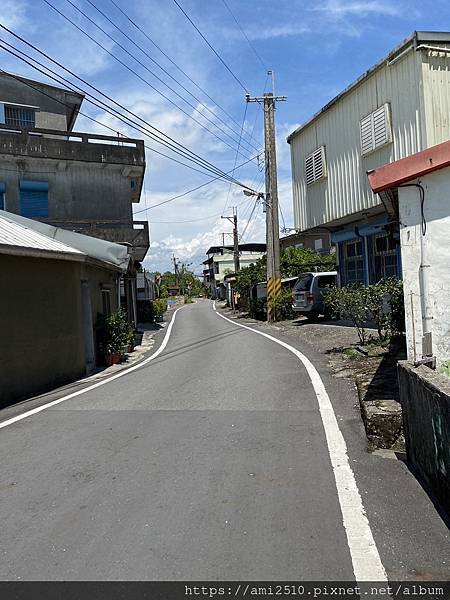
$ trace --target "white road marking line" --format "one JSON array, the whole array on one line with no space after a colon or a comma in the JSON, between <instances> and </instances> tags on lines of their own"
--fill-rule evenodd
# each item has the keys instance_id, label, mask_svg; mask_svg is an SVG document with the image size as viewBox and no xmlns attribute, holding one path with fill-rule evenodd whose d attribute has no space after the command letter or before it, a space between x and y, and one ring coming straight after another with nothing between
<instances>
[{"instance_id":1,"label":"white road marking line","mask_svg":"<svg viewBox=\"0 0 450 600\"><path fill-rule=\"evenodd\" d=\"M318 371L308 358L292 346L270 335L234 321L217 312L215 301L212 306L218 316L233 324L265 337L287 349L299 359L306 369L314 389L318 402L322 421L325 433L343 519L343 524L346 534L356 581L387 581L387 576L379 555L363 505L353 472L349 463L346 444L338 425L336 417L328 394Z\"/></svg>"},{"instance_id":2,"label":"white road marking line","mask_svg":"<svg viewBox=\"0 0 450 600\"><path fill-rule=\"evenodd\" d=\"M104 380L48 403L6 420L0 423L0 429L29 417L42 411L68 400L93 390L119 378L147 364L159 356L164 350L169 340L177 312L182 308L182 306L177 308L173 314L162 343L156 352L146 359L139 363L121 371L118 373Z\"/></svg>"}]
</instances>

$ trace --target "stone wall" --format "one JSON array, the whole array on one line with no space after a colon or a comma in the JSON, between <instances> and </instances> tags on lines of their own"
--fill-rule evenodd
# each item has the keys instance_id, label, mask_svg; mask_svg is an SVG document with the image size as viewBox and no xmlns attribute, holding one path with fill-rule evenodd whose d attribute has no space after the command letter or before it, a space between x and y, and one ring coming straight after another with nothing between
<instances>
[{"instance_id":1,"label":"stone wall","mask_svg":"<svg viewBox=\"0 0 450 600\"><path fill-rule=\"evenodd\" d=\"M428 485L437 498L446 510L450 511L450 379L424 366L414 368L411 362L401 361L398 366L400 397L403 413L405 441L408 461Z\"/></svg>"}]
</instances>

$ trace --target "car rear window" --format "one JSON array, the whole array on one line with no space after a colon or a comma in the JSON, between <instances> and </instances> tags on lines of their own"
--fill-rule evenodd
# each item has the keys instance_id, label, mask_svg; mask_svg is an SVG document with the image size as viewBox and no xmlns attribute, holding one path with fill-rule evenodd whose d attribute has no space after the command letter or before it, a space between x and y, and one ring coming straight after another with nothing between
<instances>
[{"instance_id":1,"label":"car rear window","mask_svg":"<svg viewBox=\"0 0 450 600\"><path fill-rule=\"evenodd\" d=\"M336 276L334 275L326 275L321 276L318 276L318 286L320 289L333 287L336 286Z\"/></svg>"},{"instance_id":2,"label":"car rear window","mask_svg":"<svg viewBox=\"0 0 450 600\"><path fill-rule=\"evenodd\" d=\"M300 275L300 276L295 285L294 290L297 291L309 291L310 289L313 277L312 274L303 274L305 275Z\"/></svg>"}]
</instances>

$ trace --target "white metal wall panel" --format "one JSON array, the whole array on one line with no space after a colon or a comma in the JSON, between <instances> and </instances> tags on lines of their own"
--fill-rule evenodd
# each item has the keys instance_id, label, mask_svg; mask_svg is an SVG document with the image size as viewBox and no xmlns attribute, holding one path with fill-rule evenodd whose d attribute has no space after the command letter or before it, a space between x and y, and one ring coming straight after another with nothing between
<instances>
[{"instance_id":1,"label":"white metal wall panel","mask_svg":"<svg viewBox=\"0 0 450 600\"><path fill-rule=\"evenodd\" d=\"M446 53L423 50L421 51L422 59L422 65L426 127L428 146L430 146L441 143L450 139L450 54ZM448 44L439 44L439 47L450 47Z\"/></svg>"},{"instance_id":2,"label":"white metal wall panel","mask_svg":"<svg viewBox=\"0 0 450 600\"><path fill-rule=\"evenodd\" d=\"M371 192L366 174L368 170L424 149L423 103L421 95L421 52L411 51L392 64L384 66L338 101L291 139L291 150L295 227L304 230L317 226L328 224L347 216L380 205L379 199ZM365 117L388 102L392 129L392 142L377 149L366 156L362 156L360 122ZM320 146L325 146L327 177L311 185L305 185L305 158Z\"/></svg>"}]
</instances>

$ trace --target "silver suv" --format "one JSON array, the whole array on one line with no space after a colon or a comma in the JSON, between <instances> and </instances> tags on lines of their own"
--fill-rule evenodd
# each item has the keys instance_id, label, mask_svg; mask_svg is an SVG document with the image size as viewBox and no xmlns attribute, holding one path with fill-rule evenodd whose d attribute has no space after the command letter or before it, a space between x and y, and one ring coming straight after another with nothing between
<instances>
[{"instance_id":1,"label":"silver suv","mask_svg":"<svg viewBox=\"0 0 450 600\"><path fill-rule=\"evenodd\" d=\"M337 271L331 272L309 272L301 274L294 286L292 294L293 299L292 308L294 312L300 313L311 319L316 318L321 314L325 314L324 297L330 288L336 287L337 283Z\"/></svg>"}]
</instances>

